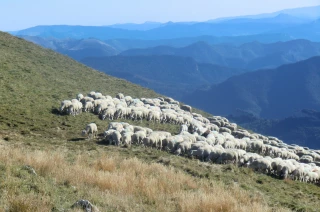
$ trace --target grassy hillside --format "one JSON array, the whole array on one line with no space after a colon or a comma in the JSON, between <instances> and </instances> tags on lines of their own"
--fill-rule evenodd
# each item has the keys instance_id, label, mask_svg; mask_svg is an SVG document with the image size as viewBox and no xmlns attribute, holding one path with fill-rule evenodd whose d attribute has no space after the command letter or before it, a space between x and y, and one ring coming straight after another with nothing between
<instances>
[{"instance_id":1,"label":"grassy hillside","mask_svg":"<svg viewBox=\"0 0 320 212\"><path fill-rule=\"evenodd\" d=\"M88 115L76 120L71 117L60 117L55 114L55 109L58 108L61 100L75 98L76 93L82 93L86 94L92 90L98 91L115 96L116 93L120 92L137 97L147 97L158 96L155 92L130 83L126 81L114 78L93 70L70 59L50 50L44 49L18 38L13 37L5 33L0 33L0 91L1 95L0 114L0 130L14 129L23 133L37 132L49 132L54 133L57 127L60 127L62 123L67 127L69 121L74 121L80 123L89 118L93 121L99 121L95 116Z\"/></svg>"},{"instance_id":2,"label":"grassy hillside","mask_svg":"<svg viewBox=\"0 0 320 212\"><path fill-rule=\"evenodd\" d=\"M0 90L1 94L0 115L0 211L26 212L43 211L66 211L78 199L88 199L102 211L248 211L286 211L282 207L303 211L316 211L320 206L320 189L314 185L280 180L256 173L244 168L214 165L171 155L165 152L137 147L128 149L105 145L101 140L85 141L79 137L79 133L86 123L95 121L101 130L107 126L107 122L98 120L93 114L82 114L76 117L56 115L56 110L61 100L73 98L76 93L94 90L113 95L119 92L139 97L158 96L154 92L118 79L110 77L81 65L72 60L50 51L4 33L0 33ZM169 125L156 125L143 122L141 125L157 129L167 130L175 133L178 127ZM33 167L37 175L26 169L26 165Z\"/></svg>"}]
</instances>

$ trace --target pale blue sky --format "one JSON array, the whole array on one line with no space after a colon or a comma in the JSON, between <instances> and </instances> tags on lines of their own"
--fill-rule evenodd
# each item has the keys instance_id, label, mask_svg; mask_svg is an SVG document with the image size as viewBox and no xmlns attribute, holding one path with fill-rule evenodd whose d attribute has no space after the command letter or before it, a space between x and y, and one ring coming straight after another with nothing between
<instances>
[{"instance_id":1,"label":"pale blue sky","mask_svg":"<svg viewBox=\"0 0 320 212\"><path fill-rule=\"evenodd\" d=\"M22 29L38 25L54 25L58 24L77 25L106 25L118 23L141 23L147 21L167 22L168 21L203 21L220 17L246 15L273 12L284 9L291 8L320 5L320 0L93 0L89 1L81 0L0 0L0 30L9 31Z\"/></svg>"}]
</instances>

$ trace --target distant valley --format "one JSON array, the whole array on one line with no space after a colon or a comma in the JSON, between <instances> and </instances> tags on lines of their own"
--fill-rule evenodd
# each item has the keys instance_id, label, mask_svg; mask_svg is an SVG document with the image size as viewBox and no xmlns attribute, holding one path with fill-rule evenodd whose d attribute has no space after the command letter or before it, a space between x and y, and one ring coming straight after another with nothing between
<instances>
[{"instance_id":1,"label":"distant valley","mask_svg":"<svg viewBox=\"0 0 320 212\"><path fill-rule=\"evenodd\" d=\"M251 70L266 68L273 68L284 64L291 63L310 58L310 57L320 55L320 43L311 42L307 40L292 40L292 41L272 43L270 44L265 44L257 42L246 43L239 46L235 46L219 44L215 45L210 45L204 42L198 42L182 48L175 48L167 46L161 46L145 49L133 49L122 52L120 55L130 56L141 55L174 55L194 58L197 61L203 63L209 63L216 64L227 67L248 69Z\"/></svg>"},{"instance_id":2,"label":"distant valley","mask_svg":"<svg viewBox=\"0 0 320 212\"><path fill-rule=\"evenodd\" d=\"M232 76L246 72L246 70L222 67L217 65L198 63L193 58L165 55L155 55L153 56L131 56L93 57L83 59L81 62L87 65L110 75L122 78L132 82L154 90L165 95L180 99L185 95L190 94L198 88L204 89L208 88L212 84L222 82Z\"/></svg>"},{"instance_id":3,"label":"distant valley","mask_svg":"<svg viewBox=\"0 0 320 212\"><path fill-rule=\"evenodd\" d=\"M273 119L284 118L302 109L311 109L320 110L320 58L319 56L292 64L280 66L279 68L254 71L237 76L232 77L222 83L213 86L208 90L195 92L182 100L209 112L221 115L236 114L238 110L249 112L259 117Z\"/></svg>"}]
</instances>

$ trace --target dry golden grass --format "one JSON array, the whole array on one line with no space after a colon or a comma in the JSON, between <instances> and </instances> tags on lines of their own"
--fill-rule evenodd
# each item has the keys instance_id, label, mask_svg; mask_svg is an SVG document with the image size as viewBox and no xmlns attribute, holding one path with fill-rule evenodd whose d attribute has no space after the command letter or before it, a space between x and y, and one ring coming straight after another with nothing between
<instances>
[{"instance_id":1,"label":"dry golden grass","mask_svg":"<svg viewBox=\"0 0 320 212\"><path fill-rule=\"evenodd\" d=\"M251 194L243 190L236 185L227 187L221 184L205 179L198 179L169 167L154 163L148 164L136 158L125 159L115 156L110 156L106 153L96 156L86 151L79 151L72 159L66 148L62 146L53 150L33 150L24 146L6 144L0 146L0 163L6 167L5 174L5 180L0 189L7 192L2 195L1 206L5 206L10 211L50 211L54 209L70 207L77 199L69 200L68 204L61 203L54 194L55 187L62 186L70 190L74 189L77 194L74 198L85 198L92 202L102 211L118 210L127 211L213 211L271 211L260 194ZM39 181L37 192L24 190L19 187L20 178L28 179L32 181ZM18 168L24 165L31 165L39 175L29 177L21 172L17 172Z\"/></svg>"}]
</instances>

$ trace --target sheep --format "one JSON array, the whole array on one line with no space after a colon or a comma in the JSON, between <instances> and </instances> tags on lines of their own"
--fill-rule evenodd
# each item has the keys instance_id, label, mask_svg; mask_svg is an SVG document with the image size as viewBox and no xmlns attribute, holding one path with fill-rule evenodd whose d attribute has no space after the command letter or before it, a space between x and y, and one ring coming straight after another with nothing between
<instances>
[{"instance_id":1,"label":"sheep","mask_svg":"<svg viewBox=\"0 0 320 212\"><path fill-rule=\"evenodd\" d=\"M104 96L100 93L99 92L95 93L91 93L91 97L95 99L102 99L103 97Z\"/></svg>"},{"instance_id":2,"label":"sheep","mask_svg":"<svg viewBox=\"0 0 320 212\"><path fill-rule=\"evenodd\" d=\"M305 163L309 163L313 162L313 157L309 155L303 155L300 159L299 161Z\"/></svg>"},{"instance_id":3,"label":"sheep","mask_svg":"<svg viewBox=\"0 0 320 212\"><path fill-rule=\"evenodd\" d=\"M125 132L124 130L124 133L122 135L122 143L127 147L131 146L132 141L132 137L134 133L129 131L130 132Z\"/></svg>"},{"instance_id":4,"label":"sheep","mask_svg":"<svg viewBox=\"0 0 320 212\"><path fill-rule=\"evenodd\" d=\"M76 99L79 101L80 101L84 98L83 93L82 95L81 93L77 95Z\"/></svg>"},{"instance_id":5,"label":"sheep","mask_svg":"<svg viewBox=\"0 0 320 212\"><path fill-rule=\"evenodd\" d=\"M207 161L212 149L210 145L204 145L206 146L201 146L195 150L191 150L190 152L190 156L194 156L202 161Z\"/></svg>"},{"instance_id":6,"label":"sheep","mask_svg":"<svg viewBox=\"0 0 320 212\"><path fill-rule=\"evenodd\" d=\"M147 146L154 147L161 150L162 148L162 141L166 138L171 136L171 134L167 132L161 131L154 131L147 137L143 140L144 146Z\"/></svg>"},{"instance_id":7,"label":"sheep","mask_svg":"<svg viewBox=\"0 0 320 212\"><path fill-rule=\"evenodd\" d=\"M88 138L89 140L91 135L91 138L95 138L96 137L98 133L98 129L96 124L94 123L90 123L90 125L89 123L83 131L82 129L82 136L88 135Z\"/></svg>"},{"instance_id":8,"label":"sheep","mask_svg":"<svg viewBox=\"0 0 320 212\"><path fill-rule=\"evenodd\" d=\"M234 151L236 150L230 149L226 149L225 152L223 152L217 160L217 163L224 164L228 163L232 163L236 164L238 161L238 154Z\"/></svg>"},{"instance_id":9,"label":"sheep","mask_svg":"<svg viewBox=\"0 0 320 212\"><path fill-rule=\"evenodd\" d=\"M142 122L143 116L143 112L139 110L135 110L133 111L132 111L131 115L131 119L135 121L136 120L141 120Z\"/></svg>"},{"instance_id":10,"label":"sheep","mask_svg":"<svg viewBox=\"0 0 320 212\"><path fill-rule=\"evenodd\" d=\"M69 115L73 115L74 116L80 114L82 110L83 105L82 104L82 103L77 100L73 101L72 101L70 106L69 106L67 111Z\"/></svg>"},{"instance_id":11,"label":"sheep","mask_svg":"<svg viewBox=\"0 0 320 212\"><path fill-rule=\"evenodd\" d=\"M188 126L184 124L180 126L179 134L181 134L183 132L187 132L188 130Z\"/></svg>"},{"instance_id":12,"label":"sheep","mask_svg":"<svg viewBox=\"0 0 320 212\"><path fill-rule=\"evenodd\" d=\"M112 144L113 142L116 146L120 146L121 142L121 139L122 137L120 132L116 130L116 132L115 130L112 134Z\"/></svg>"},{"instance_id":13,"label":"sheep","mask_svg":"<svg viewBox=\"0 0 320 212\"><path fill-rule=\"evenodd\" d=\"M229 133L230 134L233 132L229 129L225 127L220 127L219 131L220 133L225 132Z\"/></svg>"},{"instance_id":14,"label":"sheep","mask_svg":"<svg viewBox=\"0 0 320 212\"><path fill-rule=\"evenodd\" d=\"M192 143L188 141L184 141L179 143L178 144L174 153L174 154L178 155L182 154L186 154L191 148Z\"/></svg>"},{"instance_id":15,"label":"sheep","mask_svg":"<svg viewBox=\"0 0 320 212\"><path fill-rule=\"evenodd\" d=\"M262 140L256 139L252 140L251 139L251 144L250 148L251 150L260 154L265 152L265 147Z\"/></svg>"},{"instance_id":16,"label":"sheep","mask_svg":"<svg viewBox=\"0 0 320 212\"><path fill-rule=\"evenodd\" d=\"M176 155L186 155L193 156L203 161L218 163L233 163L241 166L243 165L266 174L273 174L279 177L288 178L305 182L315 183L319 182L320 170L316 165L320 165L320 152L295 145L287 145L277 138L264 136L256 133L252 134L245 130L239 129L236 124L230 123L228 119L218 116L206 118L199 114L186 110L171 98L149 98L133 99L129 96L119 95L115 99L110 96L103 96L101 93L91 92L89 96L84 97L79 94L76 99L62 101L60 107L60 113L66 112L71 115L78 115L82 110L82 106L84 112L95 112L103 119L131 118L134 120L140 120L144 119L164 123L169 123L180 125L180 130L178 135L173 136L169 133L160 131L152 131L151 129L132 125L126 123L110 122L108 130L104 132L104 139L118 146L123 145L128 147L132 144L142 144L147 147L156 148L162 150L166 150ZM88 139L96 137L96 133L89 132L82 135L88 134Z\"/></svg>"},{"instance_id":17,"label":"sheep","mask_svg":"<svg viewBox=\"0 0 320 212\"><path fill-rule=\"evenodd\" d=\"M120 132L124 129L123 124L118 122L110 122L108 126L108 130L111 129L113 129Z\"/></svg>"},{"instance_id":18,"label":"sheep","mask_svg":"<svg viewBox=\"0 0 320 212\"><path fill-rule=\"evenodd\" d=\"M231 130L232 131L236 131L237 129L237 124L233 123L229 123L225 125L225 128L227 128Z\"/></svg>"},{"instance_id":19,"label":"sheep","mask_svg":"<svg viewBox=\"0 0 320 212\"><path fill-rule=\"evenodd\" d=\"M113 132L117 131L113 129L108 129L108 130L104 132L104 137L103 135L104 140L108 142L109 146L111 144L112 140L112 136Z\"/></svg>"},{"instance_id":20,"label":"sheep","mask_svg":"<svg viewBox=\"0 0 320 212\"><path fill-rule=\"evenodd\" d=\"M83 107L83 111L86 112L92 112L94 109L93 103L89 101L87 102L85 102Z\"/></svg>"},{"instance_id":21,"label":"sheep","mask_svg":"<svg viewBox=\"0 0 320 212\"><path fill-rule=\"evenodd\" d=\"M175 151L178 144L179 143L184 141L184 140L183 136L179 135L174 135L176 136L170 136L166 138L162 141L163 149L165 150L174 152Z\"/></svg>"},{"instance_id":22,"label":"sheep","mask_svg":"<svg viewBox=\"0 0 320 212\"><path fill-rule=\"evenodd\" d=\"M305 180L305 176L306 174L303 167L301 166L297 167L292 173L292 176L293 180L297 181L298 179L300 182L304 182Z\"/></svg>"},{"instance_id":23,"label":"sheep","mask_svg":"<svg viewBox=\"0 0 320 212\"><path fill-rule=\"evenodd\" d=\"M136 131L132 136L132 143L135 144L141 144L144 138L146 138L146 132L144 131Z\"/></svg>"},{"instance_id":24,"label":"sheep","mask_svg":"<svg viewBox=\"0 0 320 212\"><path fill-rule=\"evenodd\" d=\"M84 97L79 101L83 104L85 104L85 102L92 102L95 100L91 97L86 96Z\"/></svg>"},{"instance_id":25,"label":"sheep","mask_svg":"<svg viewBox=\"0 0 320 212\"><path fill-rule=\"evenodd\" d=\"M214 163L217 162L217 161L222 154L224 152L225 152L224 148L222 146L218 145L216 147L215 145L213 149L210 153L207 159L209 161Z\"/></svg>"},{"instance_id":26,"label":"sheep","mask_svg":"<svg viewBox=\"0 0 320 212\"><path fill-rule=\"evenodd\" d=\"M182 105L180 108L183 110L190 112L192 112L192 107L188 105Z\"/></svg>"},{"instance_id":27,"label":"sheep","mask_svg":"<svg viewBox=\"0 0 320 212\"><path fill-rule=\"evenodd\" d=\"M116 110L115 108L109 108L105 110L104 110L101 115L102 116L100 116L102 120L105 120L107 118L111 120L115 119L114 118L114 117Z\"/></svg>"},{"instance_id":28,"label":"sheep","mask_svg":"<svg viewBox=\"0 0 320 212\"><path fill-rule=\"evenodd\" d=\"M116 98L120 99L124 99L125 98L123 94L122 93L118 93L116 96Z\"/></svg>"},{"instance_id":29,"label":"sheep","mask_svg":"<svg viewBox=\"0 0 320 212\"><path fill-rule=\"evenodd\" d=\"M259 171L266 174L269 173L271 173L272 168L271 163L273 162L265 158L259 158L255 160L248 166L251 168L255 170L255 171Z\"/></svg>"},{"instance_id":30,"label":"sheep","mask_svg":"<svg viewBox=\"0 0 320 212\"><path fill-rule=\"evenodd\" d=\"M69 108L70 105L71 107L72 102L69 100L65 100L61 102L60 109L59 108L60 112L61 113L65 112L65 110Z\"/></svg>"},{"instance_id":31,"label":"sheep","mask_svg":"<svg viewBox=\"0 0 320 212\"><path fill-rule=\"evenodd\" d=\"M148 121L154 120L152 121L156 122L160 123L161 116L161 112L157 111L151 110L148 115Z\"/></svg>"}]
</instances>

